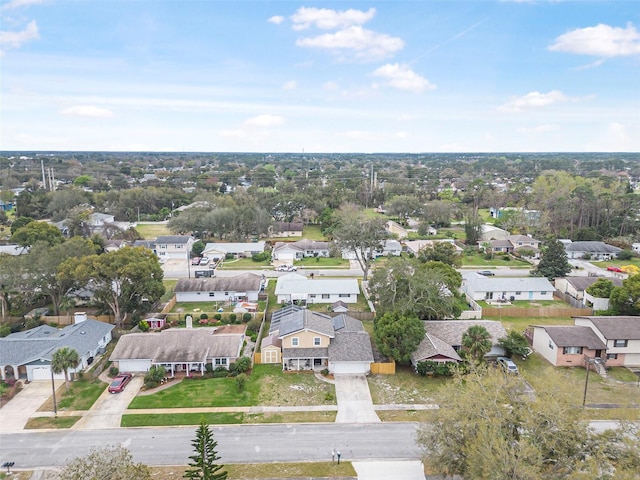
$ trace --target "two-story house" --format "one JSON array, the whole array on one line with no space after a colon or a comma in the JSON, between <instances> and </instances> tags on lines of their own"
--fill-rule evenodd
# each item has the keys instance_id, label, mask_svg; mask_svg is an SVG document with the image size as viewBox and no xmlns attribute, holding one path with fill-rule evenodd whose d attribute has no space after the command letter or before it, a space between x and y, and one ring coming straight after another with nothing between
<instances>
[{"instance_id":1,"label":"two-story house","mask_svg":"<svg viewBox=\"0 0 640 480\"><path fill-rule=\"evenodd\" d=\"M183 235L166 235L164 236L157 236L155 243L155 250L156 254L159 258L164 260L175 259L188 261L194 242L194 237Z\"/></svg>"},{"instance_id":2,"label":"two-story house","mask_svg":"<svg viewBox=\"0 0 640 480\"><path fill-rule=\"evenodd\" d=\"M575 324L582 326L589 327L606 346L606 366L640 366L640 317L630 316L583 316L585 317L574 317Z\"/></svg>"}]
</instances>

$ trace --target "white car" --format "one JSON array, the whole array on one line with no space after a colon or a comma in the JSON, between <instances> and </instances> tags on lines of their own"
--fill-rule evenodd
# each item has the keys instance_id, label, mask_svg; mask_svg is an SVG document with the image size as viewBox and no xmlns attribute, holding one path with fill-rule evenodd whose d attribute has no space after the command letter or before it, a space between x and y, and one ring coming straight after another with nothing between
<instances>
[{"instance_id":1,"label":"white car","mask_svg":"<svg viewBox=\"0 0 640 480\"><path fill-rule=\"evenodd\" d=\"M501 356L496 359L498 363L506 373L516 374L517 375L519 373L517 365L510 359L506 357Z\"/></svg>"},{"instance_id":2,"label":"white car","mask_svg":"<svg viewBox=\"0 0 640 480\"><path fill-rule=\"evenodd\" d=\"M209 263L210 259L208 257L204 256L203 256L200 261L200 265L207 265Z\"/></svg>"}]
</instances>

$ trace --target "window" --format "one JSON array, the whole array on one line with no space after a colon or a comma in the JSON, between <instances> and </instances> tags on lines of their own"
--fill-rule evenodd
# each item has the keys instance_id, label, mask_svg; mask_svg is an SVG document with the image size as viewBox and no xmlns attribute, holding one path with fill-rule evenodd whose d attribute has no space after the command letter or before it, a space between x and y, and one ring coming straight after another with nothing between
<instances>
[{"instance_id":1,"label":"window","mask_svg":"<svg viewBox=\"0 0 640 480\"><path fill-rule=\"evenodd\" d=\"M328 299L330 298L330 294L322 294L322 299Z\"/></svg>"},{"instance_id":2,"label":"window","mask_svg":"<svg viewBox=\"0 0 640 480\"><path fill-rule=\"evenodd\" d=\"M628 343L628 340L614 340L614 347L627 347Z\"/></svg>"},{"instance_id":3,"label":"window","mask_svg":"<svg viewBox=\"0 0 640 480\"><path fill-rule=\"evenodd\" d=\"M339 294L339 298L350 298L350 294Z\"/></svg>"},{"instance_id":4,"label":"window","mask_svg":"<svg viewBox=\"0 0 640 480\"><path fill-rule=\"evenodd\" d=\"M229 292L225 292L224 295L227 296L229 295Z\"/></svg>"},{"instance_id":5,"label":"window","mask_svg":"<svg viewBox=\"0 0 640 480\"><path fill-rule=\"evenodd\" d=\"M211 297L215 297L215 292L209 292L209 296Z\"/></svg>"},{"instance_id":6,"label":"window","mask_svg":"<svg viewBox=\"0 0 640 480\"><path fill-rule=\"evenodd\" d=\"M554 345L552 341L550 340L549 339L549 343L548 345L551 350L555 349L554 348Z\"/></svg>"},{"instance_id":7,"label":"window","mask_svg":"<svg viewBox=\"0 0 640 480\"><path fill-rule=\"evenodd\" d=\"M319 337L314 337L313 340L313 345L316 346L320 346L321 344L321 338Z\"/></svg>"},{"instance_id":8,"label":"window","mask_svg":"<svg viewBox=\"0 0 640 480\"><path fill-rule=\"evenodd\" d=\"M618 354L607 354L607 359L612 359L614 360L618 358Z\"/></svg>"},{"instance_id":9,"label":"window","mask_svg":"<svg viewBox=\"0 0 640 480\"><path fill-rule=\"evenodd\" d=\"M309 298L316 298L316 294L309 294Z\"/></svg>"},{"instance_id":10,"label":"window","mask_svg":"<svg viewBox=\"0 0 640 480\"><path fill-rule=\"evenodd\" d=\"M293 337L291 340L291 344L294 348L295 347L299 346L299 338L297 337Z\"/></svg>"},{"instance_id":11,"label":"window","mask_svg":"<svg viewBox=\"0 0 640 480\"><path fill-rule=\"evenodd\" d=\"M582 347L564 347L563 352L563 354L581 354L582 352Z\"/></svg>"},{"instance_id":12,"label":"window","mask_svg":"<svg viewBox=\"0 0 640 480\"><path fill-rule=\"evenodd\" d=\"M541 291L541 295L545 295L548 293L545 291Z\"/></svg>"},{"instance_id":13,"label":"window","mask_svg":"<svg viewBox=\"0 0 640 480\"><path fill-rule=\"evenodd\" d=\"M516 291L515 294L517 296L521 295L521 291Z\"/></svg>"},{"instance_id":14,"label":"window","mask_svg":"<svg viewBox=\"0 0 640 480\"><path fill-rule=\"evenodd\" d=\"M182 249L183 245L175 245L175 248L178 249Z\"/></svg>"},{"instance_id":15,"label":"window","mask_svg":"<svg viewBox=\"0 0 640 480\"><path fill-rule=\"evenodd\" d=\"M227 358L216 358L215 361L215 365L218 366L226 366L227 364Z\"/></svg>"}]
</instances>

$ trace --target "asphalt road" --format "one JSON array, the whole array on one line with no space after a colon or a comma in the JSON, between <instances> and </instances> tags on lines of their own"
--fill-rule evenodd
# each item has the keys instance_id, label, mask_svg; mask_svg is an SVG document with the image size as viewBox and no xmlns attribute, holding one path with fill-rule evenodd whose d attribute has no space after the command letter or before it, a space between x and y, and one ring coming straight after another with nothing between
<instances>
[{"instance_id":1,"label":"asphalt road","mask_svg":"<svg viewBox=\"0 0 640 480\"><path fill-rule=\"evenodd\" d=\"M322 461L330 461L332 447L340 451L344 460L420 459L420 451L415 442L416 423L381 423L377 424L319 424L215 426L211 427L218 445L218 451L223 463L244 463ZM72 458L87 454L92 447L121 444L130 450L136 461L151 465L183 465L188 463L188 456L193 454L191 443L195 436L195 426L185 427L155 428L122 428L106 430L64 430L40 432L35 431L4 434L0 435L0 462L13 461L16 468L38 468L64 465Z\"/></svg>"}]
</instances>

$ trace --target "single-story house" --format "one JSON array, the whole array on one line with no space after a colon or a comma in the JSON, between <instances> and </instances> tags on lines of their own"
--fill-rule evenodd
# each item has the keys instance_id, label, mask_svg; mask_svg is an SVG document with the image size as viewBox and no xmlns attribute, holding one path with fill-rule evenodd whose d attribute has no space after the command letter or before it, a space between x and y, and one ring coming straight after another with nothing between
<instances>
[{"instance_id":1,"label":"single-story house","mask_svg":"<svg viewBox=\"0 0 640 480\"><path fill-rule=\"evenodd\" d=\"M154 365L160 365L164 367L169 375L173 377L176 372L184 372L188 376L193 372L204 374L207 364L213 368L222 367L227 368L241 355L244 338L244 334L216 334L216 328L201 327L203 328L168 329L160 332L134 333L121 336L109 360L118 363L119 371L132 372L146 372Z\"/></svg>"},{"instance_id":2,"label":"single-story house","mask_svg":"<svg viewBox=\"0 0 640 480\"><path fill-rule=\"evenodd\" d=\"M586 290L597 281L600 277L564 277L555 279L554 283L557 290L568 295L595 310L607 310L609 307L609 298L603 298L595 297L587 293ZM614 286L622 286L622 280L615 277L608 277L605 279L612 282Z\"/></svg>"},{"instance_id":3,"label":"single-story house","mask_svg":"<svg viewBox=\"0 0 640 480\"><path fill-rule=\"evenodd\" d=\"M112 339L111 333L114 325L87 318L85 313L79 312L74 317L75 323L60 329L55 328L45 324L26 331L14 333L0 339L0 373L3 380L10 378L17 378L29 380L51 380L51 372L50 368L52 357L56 350L65 347L76 350L80 358L80 362L77 368L68 370L72 374L78 372L90 365L96 356L104 352L104 348ZM64 373L54 374L55 379L64 379Z\"/></svg>"},{"instance_id":4,"label":"single-story house","mask_svg":"<svg viewBox=\"0 0 640 480\"><path fill-rule=\"evenodd\" d=\"M598 241L578 241L574 242L570 241L563 241L565 250L569 259L579 259L587 257L593 260L610 260L617 257L617 256L623 249Z\"/></svg>"},{"instance_id":5,"label":"single-story house","mask_svg":"<svg viewBox=\"0 0 640 480\"><path fill-rule=\"evenodd\" d=\"M302 237L304 224L301 222L276 222L272 229L273 236L278 237Z\"/></svg>"},{"instance_id":6,"label":"single-story house","mask_svg":"<svg viewBox=\"0 0 640 480\"><path fill-rule=\"evenodd\" d=\"M480 247L485 250L488 248L492 253L508 253L531 252L528 256L535 257L539 257L539 249L540 241L525 235L510 235L505 238L501 238L478 242Z\"/></svg>"},{"instance_id":7,"label":"single-story house","mask_svg":"<svg viewBox=\"0 0 640 480\"><path fill-rule=\"evenodd\" d=\"M178 280L174 289L177 302L199 302L208 301L215 302L222 301L245 302L257 302L259 293L261 289L262 280L260 275L249 273L245 273L231 277L198 278L180 279Z\"/></svg>"},{"instance_id":8,"label":"single-story house","mask_svg":"<svg viewBox=\"0 0 640 480\"><path fill-rule=\"evenodd\" d=\"M190 257L194 242L194 238L186 235L165 235L163 236L158 236L155 241L155 254L162 260L177 259L187 261Z\"/></svg>"},{"instance_id":9,"label":"single-story house","mask_svg":"<svg viewBox=\"0 0 640 480\"><path fill-rule=\"evenodd\" d=\"M629 366L640 367L640 317L634 316L585 316L581 317L574 317L574 321L576 325L589 327L606 345L606 362L607 366Z\"/></svg>"},{"instance_id":10,"label":"single-story house","mask_svg":"<svg viewBox=\"0 0 640 480\"><path fill-rule=\"evenodd\" d=\"M385 228L391 235L395 235L398 239L402 239L407 238L408 234L408 230L401 225L394 221L388 220L385 224Z\"/></svg>"},{"instance_id":11,"label":"single-story house","mask_svg":"<svg viewBox=\"0 0 640 480\"><path fill-rule=\"evenodd\" d=\"M348 278L342 279L311 279L295 273L290 273L279 278L276 284L275 291L278 303L290 303L296 301L302 301L306 303L327 303L331 304L339 300L345 303L357 303L360 291L357 279Z\"/></svg>"},{"instance_id":12,"label":"single-story house","mask_svg":"<svg viewBox=\"0 0 640 480\"><path fill-rule=\"evenodd\" d=\"M262 363L273 363L282 362L283 370L307 370L327 368L331 373L369 373L370 364L374 361L370 338L362 326L362 322L344 314L333 317L293 305L289 305L273 313L271 321L270 336L263 342ZM282 352L277 353L278 346Z\"/></svg>"},{"instance_id":13,"label":"single-story house","mask_svg":"<svg viewBox=\"0 0 640 480\"><path fill-rule=\"evenodd\" d=\"M310 257L330 257L330 246L329 242L317 241L304 239L294 242L276 242L274 246L272 254L273 260L277 261L292 262L299 259Z\"/></svg>"},{"instance_id":14,"label":"single-story house","mask_svg":"<svg viewBox=\"0 0 640 480\"><path fill-rule=\"evenodd\" d=\"M505 240L510 236L510 232L490 224L481 224L480 240L483 241L496 240L501 239Z\"/></svg>"},{"instance_id":15,"label":"single-story house","mask_svg":"<svg viewBox=\"0 0 640 480\"><path fill-rule=\"evenodd\" d=\"M255 254L264 253L266 246L266 242L262 241L257 242L233 243L207 243L202 253L203 256L207 256L210 258L218 258L223 259L228 255L232 256L235 258L250 258Z\"/></svg>"},{"instance_id":16,"label":"single-story house","mask_svg":"<svg viewBox=\"0 0 640 480\"><path fill-rule=\"evenodd\" d=\"M585 366L584 357L599 358L603 359L607 349L606 345L591 328L584 326L541 326L533 325L533 349L555 366Z\"/></svg>"},{"instance_id":17,"label":"single-story house","mask_svg":"<svg viewBox=\"0 0 640 480\"><path fill-rule=\"evenodd\" d=\"M388 239L384 241L382 249L375 252L375 257L386 256L384 257L395 256L400 256L402 252L402 246L399 241L392 239ZM357 258L356 253L352 250L342 250L342 259L349 260L356 260ZM368 254L368 251L365 253Z\"/></svg>"},{"instance_id":18,"label":"single-story house","mask_svg":"<svg viewBox=\"0 0 640 480\"><path fill-rule=\"evenodd\" d=\"M481 275L476 272L466 272L462 274L463 279L461 289L465 294L474 300L498 301L503 302L519 300L552 300L555 289L548 279L541 277L488 277Z\"/></svg>"},{"instance_id":19,"label":"single-story house","mask_svg":"<svg viewBox=\"0 0 640 480\"><path fill-rule=\"evenodd\" d=\"M500 322L487 320L444 320L440 321L424 321L425 337L411 357L412 364L416 367L419 362L429 360L441 363L462 361L458 353L462 347L462 339L465 332L472 326L479 325L485 328L491 336L492 348L484 357L489 358L505 355L505 350L498 343L500 338L506 337L507 333Z\"/></svg>"}]
</instances>

